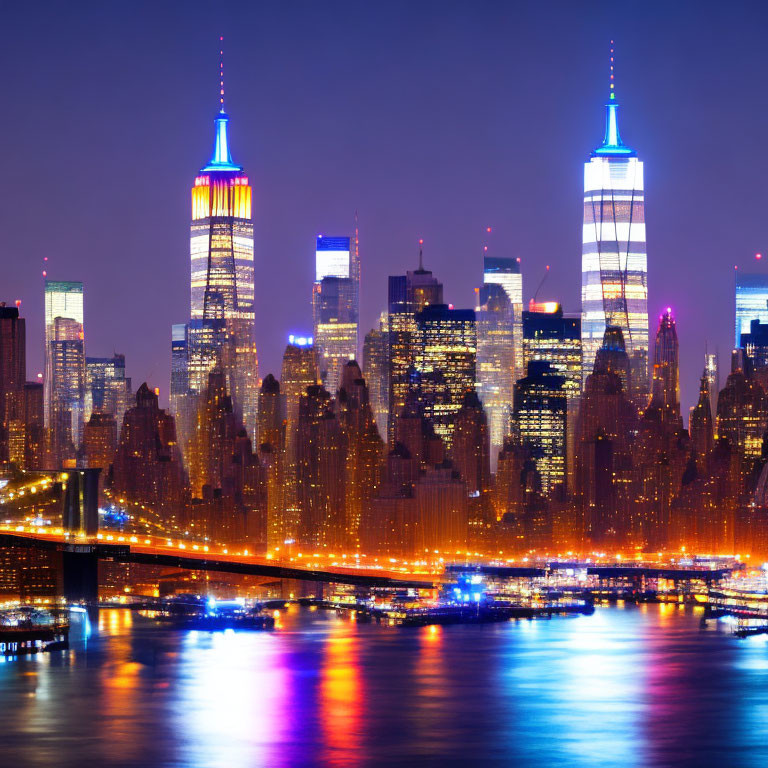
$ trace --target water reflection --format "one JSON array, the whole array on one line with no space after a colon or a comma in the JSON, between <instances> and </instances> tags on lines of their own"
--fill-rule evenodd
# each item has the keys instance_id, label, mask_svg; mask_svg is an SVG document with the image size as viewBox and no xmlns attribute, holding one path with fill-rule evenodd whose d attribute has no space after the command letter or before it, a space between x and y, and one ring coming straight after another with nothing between
<instances>
[{"instance_id":1,"label":"water reflection","mask_svg":"<svg viewBox=\"0 0 768 768\"><path fill-rule=\"evenodd\" d=\"M189 766L211 766L280 765L289 763L281 748L291 716L289 679L282 655L282 645L278 636L268 634L226 631L213 633L188 632L181 641L180 662L173 684L175 694L172 701L172 721L175 734L174 739L180 746L181 765Z\"/></svg>"},{"instance_id":2,"label":"water reflection","mask_svg":"<svg viewBox=\"0 0 768 768\"><path fill-rule=\"evenodd\" d=\"M363 688L361 678L359 655L360 638L356 631L355 622L334 621L324 644L324 655L322 663L318 707L319 716L323 732L324 762L336 768L359 765L362 750L363 710Z\"/></svg>"},{"instance_id":3,"label":"water reflection","mask_svg":"<svg viewBox=\"0 0 768 768\"><path fill-rule=\"evenodd\" d=\"M73 651L0 663L0 709L3 713L1 765L60 766L247 766L439 764L450 765L513 764L543 768L592 768L596 766L762 766L768 764L768 641L761 637L739 640L718 629L699 629L700 614L676 605L600 609L593 616L479 626L409 629L352 623L327 612L287 611L283 630L270 633L175 633L125 611L102 612L89 639L79 641Z\"/></svg>"}]
</instances>

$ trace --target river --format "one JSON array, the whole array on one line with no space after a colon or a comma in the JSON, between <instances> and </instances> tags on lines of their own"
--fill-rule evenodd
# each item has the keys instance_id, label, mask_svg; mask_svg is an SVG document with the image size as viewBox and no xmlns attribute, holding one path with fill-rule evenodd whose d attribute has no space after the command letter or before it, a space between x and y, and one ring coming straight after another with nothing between
<instances>
[{"instance_id":1,"label":"river","mask_svg":"<svg viewBox=\"0 0 768 768\"><path fill-rule=\"evenodd\" d=\"M598 608L594 615L476 626L401 628L358 623L326 611L292 608L279 618L280 628L270 632L172 632L124 610L102 610L97 621L67 651L0 662L0 766L166 766L238 768L242 766L493 765L571 768L663 766L768 766L768 643L765 636L738 640L721 627L701 630L698 612L673 605Z\"/></svg>"}]
</instances>

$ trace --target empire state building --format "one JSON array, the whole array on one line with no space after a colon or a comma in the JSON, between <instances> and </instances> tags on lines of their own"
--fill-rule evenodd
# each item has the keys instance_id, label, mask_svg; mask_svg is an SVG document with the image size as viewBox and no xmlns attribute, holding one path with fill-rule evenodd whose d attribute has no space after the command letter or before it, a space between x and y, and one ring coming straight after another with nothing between
<instances>
[{"instance_id":1,"label":"empire state building","mask_svg":"<svg viewBox=\"0 0 768 768\"><path fill-rule=\"evenodd\" d=\"M197 395L205 389L210 371L219 367L225 375L236 413L241 417L250 437L255 437L258 396L258 360L254 337L254 253L252 211L252 191L242 167L233 162L228 139L229 117L224 110L222 84L220 110L215 119L214 149L210 162L201 169L192 187L192 219L190 233L191 279L191 319L187 329L188 391Z\"/></svg>"}]
</instances>

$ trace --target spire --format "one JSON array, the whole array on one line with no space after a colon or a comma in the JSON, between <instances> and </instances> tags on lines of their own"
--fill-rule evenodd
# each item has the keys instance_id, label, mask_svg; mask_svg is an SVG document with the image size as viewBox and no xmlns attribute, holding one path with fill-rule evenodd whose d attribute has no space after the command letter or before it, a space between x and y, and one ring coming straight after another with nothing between
<instances>
[{"instance_id":1,"label":"spire","mask_svg":"<svg viewBox=\"0 0 768 768\"><path fill-rule=\"evenodd\" d=\"M229 118L224 108L224 97L225 93L224 86L223 53L223 36L220 36L219 83L219 112L215 120L215 138L213 155L208 165L202 169L202 172L221 170L226 171L241 171L242 167L234 164L228 144L228 124Z\"/></svg>"},{"instance_id":2,"label":"spire","mask_svg":"<svg viewBox=\"0 0 768 768\"><path fill-rule=\"evenodd\" d=\"M609 98L606 104L606 114L605 135L603 145L594 151L595 156L634 156L636 152L622 143L618 123L618 103L615 96L615 56L614 41L611 40L609 63Z\"/></svg>"},{"instance_id":3,"label":"spire","mask_svg":"<svg viewBox=\"0 0 768 768\"><path fill-rule=\"evenodd\" d=\"M419 267L418 272L424 272L423 263L423 239L419 239Z\"/></svg>"},{"instance_id":4,"label":"spire","mask_svg":"<svg viewBox=\"0 0 768 768\"><path fill-rule=\"evenodd\" d=\"M220 36L220 104L220 112L223 113L225 112L224 105L224 81L223 58L223 36Z\"/></svg>"}]
</instances>

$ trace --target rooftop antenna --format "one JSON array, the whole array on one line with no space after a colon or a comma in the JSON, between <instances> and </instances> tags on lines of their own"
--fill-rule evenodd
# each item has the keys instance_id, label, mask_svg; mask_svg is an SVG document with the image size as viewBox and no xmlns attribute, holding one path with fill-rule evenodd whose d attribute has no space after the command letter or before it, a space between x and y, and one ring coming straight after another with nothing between
<instances>
[{"instance_id":1,"label":"rooftop antenna","mask_svg":"<svg viewBox=\"0 0 768 768\"><path fill-rule=\"evenodd\" d=\"M419 239L419 272L423 272L424 271L423 266L423 239Z\"/></svg>"},{"instance_id":2,"label":"rooftop antenna","mask_svg":"<svg viewBox=\"0 0 768 768\"><path fill-rule=\"evenodd\" d=\"M220 112L223 113L225 112L224 105L224 97L225 93L224 88L224 74L223 51L223 36L220 36L220 94L219 92L220 100Z\"/></svg>"},{"instance_id":3,"label":"rooftop antenna","mask_svg":"<svg viewBox=\"0 0 768 768\"><path fill-rule=\"evenodd\" d=\"M540 290L546 280L549 273L550 266L546 264L544 275L538 286L534 295L533 301L535 304Z\"/></svg>"},{"instance_id":4,"label":"rooftop antenna","mask_svg":"<svg viewBox=\"0 0 768 768\"><path fill-rule=\"evenodd\" d=\"M612 39L610 42L610 99L615 101L615 92L614 73L615 59L614 42Z\"/></svg>"}]
</instances>

